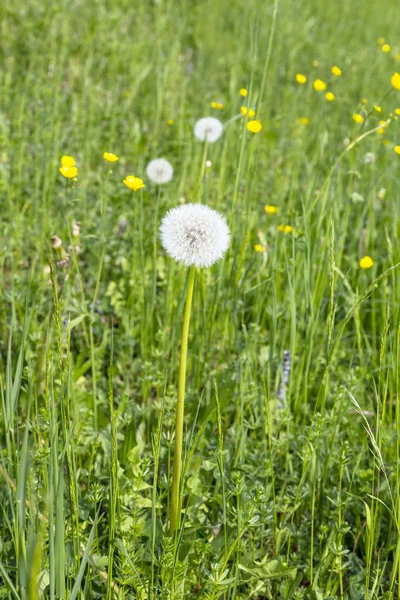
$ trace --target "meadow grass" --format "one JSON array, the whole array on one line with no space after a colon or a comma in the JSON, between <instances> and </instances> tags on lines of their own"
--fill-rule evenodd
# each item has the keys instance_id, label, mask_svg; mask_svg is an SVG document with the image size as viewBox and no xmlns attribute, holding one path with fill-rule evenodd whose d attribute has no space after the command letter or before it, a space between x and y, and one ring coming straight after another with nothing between
<instances>
[{"instance_id":1,"label":"meadow grass","mask_svg":"<svg viewBox=\"0 0 400 600\"><path fill-rule=\"evenodd\" d=\"M155 599L394 599L400 597L400 408L399 401L400 334L399 165L400 126L394 111L400 107L400 92L391 87L391 77L400 67L396 1L323 3L312 0L159 2L22 0L1 9L0 132L0 394L0 599ZM206 203L227 217L232 235L230 250L216 266L196 272L189 338L184 425L180 529L171 537L169 519L180 344L189 270L171 260L161 248L158 231L161 218L169 208L188 201ZM206 115L224 122L223 136L213 144L202 143L192 135L195 122ZM151 183L144 174L147 162L162 155L174 166L174 179L161 187ZM79 170L77 182L63 178L59 170L62 155L74 156ZM263 131L251 134L240 106L254 108ZM133 193L122 182L130 174L143 179L147 187ZM63 266L51 238L58 235L70 259ZM336 98L330 103L312 85L319 77ZM372 268L359 267L364 255L373 258ZM105 162L103 152L116 153L118 162ZM305 85L295 82L298 72L308 77ZM266 214L264 205L277 206L277 214ZM331 74L335 64L343 71L341 77ZM353 121L353 113L364 115L363 123ZM379 36L392 46L383 52ZM211 102L223 103L223 110L212 109Z\"/></svg>"}]
</instances>

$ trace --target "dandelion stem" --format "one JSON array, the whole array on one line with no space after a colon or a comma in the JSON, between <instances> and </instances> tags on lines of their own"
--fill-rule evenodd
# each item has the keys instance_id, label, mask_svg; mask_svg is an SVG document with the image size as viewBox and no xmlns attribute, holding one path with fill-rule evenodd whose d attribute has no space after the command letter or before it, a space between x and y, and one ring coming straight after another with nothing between
<instances>
[{"instance_id":1,"label":"dandelion stem","mask_svg":"<svg viewBox=\"0 0 400 600\"><path fill-rule=\"evenodd\" d=\"M180 483L183 435L184 402L186 374L187 352L189 327L195 276L195 268L193 265L190 270L186 301L182 334L180 360L178 391L176 411L175 438L174 458L172 484L171 499L170 528L171 535L179 528L180 514Z\"/></svg>"}]
</instances>

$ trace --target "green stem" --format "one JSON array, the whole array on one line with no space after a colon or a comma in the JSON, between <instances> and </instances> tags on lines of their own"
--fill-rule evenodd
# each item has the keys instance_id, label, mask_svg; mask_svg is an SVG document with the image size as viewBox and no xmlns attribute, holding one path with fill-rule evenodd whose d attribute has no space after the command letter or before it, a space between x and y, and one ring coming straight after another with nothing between
<instances>
[{"instance_id":1,"label":"green stem","mask_svg":"<svg viewBox=\"0 0 400 600\"><path fill-rule=\"evenodd\" d=\"M171 499L170 526L170 530L171 536L179 527L180 516L179 511L179 496L183 435L184 402L186 374L188 338L190 318L195 276L195 268L193 265L190 270L182 334L178 391L176 411L175 438L174 458L172 484Z\"/></svg>"}]
</instances>

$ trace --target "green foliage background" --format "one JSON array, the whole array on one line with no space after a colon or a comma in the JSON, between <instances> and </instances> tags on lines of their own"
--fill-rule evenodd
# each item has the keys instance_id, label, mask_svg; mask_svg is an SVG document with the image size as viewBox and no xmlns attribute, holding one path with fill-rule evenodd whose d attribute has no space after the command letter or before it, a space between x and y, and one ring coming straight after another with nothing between
<instances>
[{"instance_id":1,"label":"green foliage background","mask_svg":"<svg viewBox=\"0 0 400 600\"><path fill-rule=\"evenodd\" d=\"M400 419L399 405L399 157L392 149L400 143L399 122L392 117L400 104L400 92L391 88L390 77L400 68L397 2L256 1L134 2L115 0L42 2L27 0L3 6L0 13L0 289L1 456L0 469L0 598L97 598L350 599L399 597ZM186 465L183 500L184 522L177 540L168 537L168 508L179 348L188 271L165 256L158 239L159 220L166 210L184 201L203 201L227 216L232 232L232 245L222 263L197 275L191 326L186 406ZM225 123L223 138L205 148L192 134L196 120L211 113ZM145 178L145 165L160 155L174 166L174 181L159 189ZM240 112L242 87L248 88L247 105L255 108L264 130L252 136ZM80 172L77 183L64 181L58 170L63 154L74 156ZM71 258L66 268L56 267L50 239L59 235ZM129 173L144 178L147 187L134 195L121 183ZM324 79L337 98L330 103L311 86L316 77ZM282 398L283 351L291 352L291 378ZM70 250L73 222L81 222L80 253ZM391 121L384 135L369 133L382 119ZM363 272L358 261L368 254L375 266ZM111 165L102 158L104 151L117 153L119 161ZM376 41L382 35L393 48L386 55ZM276 217L264 213L265 203L279 207ZM360 127L351 118L356 111L367 117ZM279 223L293 225L292 235L279 232ZM308 76L305 87L295 83L296 72ZM44 270L51 256L53 286ZM222 112L209 108L212 100L225 104ZM333 64L343 69L341 78L330 74ZM265 253L255 253L254 244L263 244ZM206 157L212 164L202 172Z\"/></svg>"}]
</instances>

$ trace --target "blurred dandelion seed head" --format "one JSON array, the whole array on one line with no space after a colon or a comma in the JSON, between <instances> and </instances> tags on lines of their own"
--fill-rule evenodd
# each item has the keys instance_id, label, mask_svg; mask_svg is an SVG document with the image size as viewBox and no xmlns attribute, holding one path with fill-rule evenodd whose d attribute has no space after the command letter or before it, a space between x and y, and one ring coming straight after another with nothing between
<instances>
[{"instance_id":1,"label":"blurred dandelion seed head","mask_svg":"<svg viewBox=\"0 0 400 600\"><path fill-rule=\"evenodd\" d=\"M149 162L146 168L146 173L148 177L153 183L160 184L168 183L172 179L173 175L173 168L171 164L167 160L162 158L158 158L153 160Z\"/></svg>"},{"instance_id":2,"label":"blurred dandelion seed head","mask_svg":"<svg viewBox=\"0 0 400 600\"><path fill-rule=\"evenodd\" d=\"M194 129L194 133L195 137L201 141L208 141L209 143L213 143L219 139L222 134L223 130L223 126L221 122L217 119L213 117L205 117L196 122Z\"/></svg>"}]
</instances>

